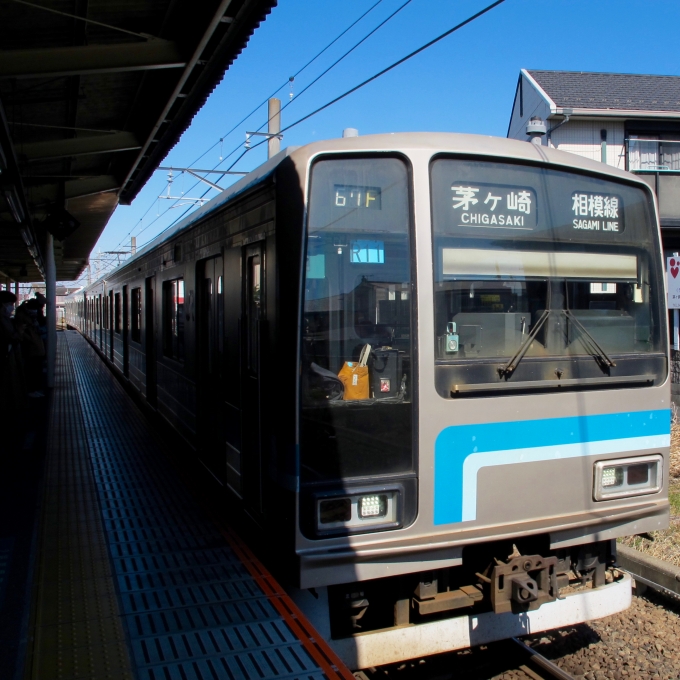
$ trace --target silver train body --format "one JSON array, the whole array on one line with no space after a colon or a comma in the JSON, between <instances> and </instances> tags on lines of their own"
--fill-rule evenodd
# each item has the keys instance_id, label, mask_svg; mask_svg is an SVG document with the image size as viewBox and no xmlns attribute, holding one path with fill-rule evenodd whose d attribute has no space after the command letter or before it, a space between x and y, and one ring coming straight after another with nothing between
<instances>
[{"instance_id":1,"label":"silver train body","mask_svg":"<svg viewBox=\"0 0 680 680\"><path fill-rule=\"evenodd\" d=\"M67 305L67 322L85 334L133 390L192 446L248 529L258 532L269 552L268 563L318 629L352 668L366 667L592 619L625 609L631 601L630 579L615 570L615 538L664 528L668 524L667 478L670 431L669 363L662 258L655 202L649 187L631 173L530 143L472 135L409 133L332 140L285 150L152 242L111 274L75 295Z\"/></svg>"}]
</instances>

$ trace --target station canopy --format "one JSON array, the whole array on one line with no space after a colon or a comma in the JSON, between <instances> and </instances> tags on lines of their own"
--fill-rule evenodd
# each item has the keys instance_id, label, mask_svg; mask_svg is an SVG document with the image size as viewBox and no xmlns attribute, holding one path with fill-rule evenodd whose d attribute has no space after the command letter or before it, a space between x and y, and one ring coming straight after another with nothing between
<instances>
[{"instance_id":1,"label":"station canopy","mask_svg":"<svg viewBox=\"0 0 680 680\"><path fill-rule=\"evenodd\" d=\"M0 276L23 282L44 280L46 233L54 235L57 280L75 280L82 274L95 244L118 203L129 205L178 139L278 0L16 0L5 0L0 23L0 263Z\"/></svg>"}]
</instances>

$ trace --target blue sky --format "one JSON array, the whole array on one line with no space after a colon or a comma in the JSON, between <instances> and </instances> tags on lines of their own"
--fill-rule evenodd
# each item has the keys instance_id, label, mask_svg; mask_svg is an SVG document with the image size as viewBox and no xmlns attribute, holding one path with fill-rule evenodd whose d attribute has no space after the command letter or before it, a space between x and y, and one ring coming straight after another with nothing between
<instances>
[{"instance_id":1,"label":"blue sky","mask_svg":"<svg viewBox=\"0 0 680 680\"><path fill-rule=\"evenodd\" d=\"M386 75L286 133L282 146L297 145L340 136L344 127L358 127L360 134L403 131L454 131L505 136L520 68L680 75L675 33L667 28L680 25L680 2L673 0L508 0L503 4ZM246 130L256 130L267 121L266 103L220 145L218 140L281 85L286 84L277 95L285 105L289 100L288 79L378 0L282 0L256 32L163 165L213 168L233 150L232 162L243 150ZM490 4L490 0L412 0L370 38L283 111L281 124L285 127ZM138 248L183 215L187 206L173 207L173 202L156 198L167 189L166 173L158 170L130 206L118 206L94 251L116 250L129 243L129 232L137 236ZM296 94L407 0L383 0L360 22L295 79L292 92ZM265 145L246 154L233 170L251 171L266 159ZM207 185L192 188L194 181L187 177L175 180L174 193L183 189L188 196L202 196ZM234 179L226 178L219 183L226 188ZM227 168L232 161L226 158L219 168ZM197 160L208 148L217 143L216 147Z\"/></svg>"}]
</instances>

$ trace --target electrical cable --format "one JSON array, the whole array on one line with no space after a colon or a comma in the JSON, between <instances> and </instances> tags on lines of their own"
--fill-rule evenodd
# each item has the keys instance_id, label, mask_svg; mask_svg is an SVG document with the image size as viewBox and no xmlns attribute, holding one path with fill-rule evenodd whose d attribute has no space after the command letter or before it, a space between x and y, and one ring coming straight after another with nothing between
<instances>
[{"instance_id":1,"label":"electrical cable","mask_svg":"<svg viewBox=\"0 0 680 680\"><path fill-rule=\"evenodd\" d=\"M384 0L378 0L354 21L297 71L293 74L292 79L296 78L334 44L378 6ZM193 161L190 165L194 165L213 149L223 142L223 140L231 134L267 102L272 97L288 84L290 77L285 83L278 88L262 102L258 104L255 108L230 130L222 136L219 140ZM172 206L159 215L146 227L136 235L139 235L155 222L161 216L168 212L173 206ZM134 226L119 243L117 247L121 247L123 243L134 231L137 225ZM139 220L140 223L151 209L156 201L155 199ZM224 162L240 148L240 144L236 148L220 161ZM199 183L196 183L188 190L190 191Z\"/></svg>"},{"instance_id":2,"label":"electrical cable","mask_svg":"<svg viewBox=\"0 0 680 680\"><path fill-rule=\"evenodd\" d=\"M351 94L420 53L477 19L506 1L504 0L496 0L496 1L457 25L446 31L440 35L359 84L327 103L282 129L281 132L289 130ZM183 213L155 237L156 238L176 224L188 213L191 208L187 208ZM266 139L245 150L239 157L230 167L230 170L248 151L252 150L265 143ZM204 197L208 190L201 196Z\"/></svg>"},{"instance_id":3,"label":"electrical cable","mask_svg":"<svg viewBox=\"0 0 680 680\"><path fill-rule=\"evenodd\" d=\"M289 130L324 110L370 83L434 45L442 40L505 2L505 0L497 0L481 10L395 62L330 101L282 129L281 133ZM191 210L190 206L167 227L153 238L156 238L176 224ZM264 140L243 152L230 167L230 169L249 151L254 149L268 140ZM207 189L202 196L208 193ZM154 239L150 239L145 245Z\"/></svg>"},{"instance_id":4,"label":"electrical cable","mask_svg":"<svg viewBox=\"0 0 680 680\"><path fill-rule=\"evenodd\" d=\"M271 94L260 103L238 123L234 126L226 133L221 136L219 141L213 145L190 164L193 165L201 159L231 134L263 106L269 99L273 97L293 79L297 77L343 36L380 4L384 0L378 0L372 6L345 29L329 43L319 52Z\"/></svg>"},{"instance_id":5,"label":"electrical cable","mask_svg":"<svg viewBox=\"0 0 680 680\"><path fill-rule=\"evenodd\" d=\"M318 76L310 83L296 96L294 100L285 104L281 109L282 111L294 101L296 101L304 92L308 90L317 82L358 47L376 32L384 25L409 4L413 0L407 0L391 14L354 45ZM191 210L191 206L186 210L164 230L160 232L157 236L163 233L172 226L180 219L185 215ZM241 145L240 144L226 156L217 165L213 167L213 170L217 168L218 166L232 155L239 149ZM234 162L229 169L233 168L235 165L250 149L246 149ZM269 123L271 119L267 119L257 130L258 132L264 128ZM254 145L252 148L256 148L262 144L266 141L266 139ZM205 197L209 190L207 190L201 195L200 199L201 198ZM209 149L200 157L194 163L198 161L206 153L211 149ZM199 183L195 183L189 190L190 191ZM222 141L222 139L219 140L221 141L215 144L211 148L215 148L216 145ZM224 175L217 180L218 183ZM262 106L267 100L257 107ZM298 73L302 71L306 66L298 72ZM163 213L163 214L167 213L169 209ZM359 20L353 23L356 24ZM348 28L343 34L347 32ZM365 14L360 17L361 19ZM149 227L153 222L148 225ZM241 124L243 121L236 126ZM310 61L308 64L312 62ZM280 113L276 115L280 115Z\"/></svg>"},{"instance_id":6,"label":"electrical cable","mask_svg":"<svg viewBox=\"0 0 680 680\"><path fill-rule=\"evenodd\" d=\"M353 46L297 94L294 99L285 104L281 109L282 111L295 101L315 84L331 70L370 37L408 5L413 0L406 0L406 1L358 42ZM268 119L258 130L268 124Z\"/></svg>"},{"instance_id":7,"label":"electrical cable","mask_svg":"<svg viewBox=\"0 0 680 680\"><path fill-rule=\"evenodd\" d=\"M315 110L282 129L281 133L291 129L306 120L336 103L405 62L480 17L506 1L504 0L496 0L496 1L477 13L425 44L364 81Z\"/></svg>"}]
</instances>

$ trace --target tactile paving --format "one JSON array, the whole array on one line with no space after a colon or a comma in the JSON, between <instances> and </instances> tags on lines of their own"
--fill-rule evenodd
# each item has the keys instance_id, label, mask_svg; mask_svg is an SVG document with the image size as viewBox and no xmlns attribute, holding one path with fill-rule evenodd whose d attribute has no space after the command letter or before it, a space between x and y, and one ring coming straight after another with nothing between
<instances>
[{"instance_id":1,"label":"tactile paving","mask_svg":"<svg viewBox=\"0 0 680 680\"><path fill-rule=\"evenodd\" d=\"M160 447L137 408L85 340L76 332L66 332L82 416L85 439L97 492L96 499L84 494L83 501L99 513L101 532L106 540L121 614L130 645L130 660L139 680L198 680L292 678L314 680L333 675L325 673L217 528L170 469ZM79 542L82 532L71 532L69 540ZM66 483L71 479L67 473L62 475ZM79 466L78 475L86 476Z\"/></svg>"},{"instance_id":2,"label":"tactile paving","mask_svg":"<svg viewBox=\"0 0 680 680\"><path fill-rule=\"evenodd\" d=\"M132 680L132 673L100 510L68 347L63 334L59 334L56 379L50 416L45 478L42 504L41 535L30 638L32 642L28 647L26 678L63 680L90 679Z\"/></svg>"}]
</instances>

